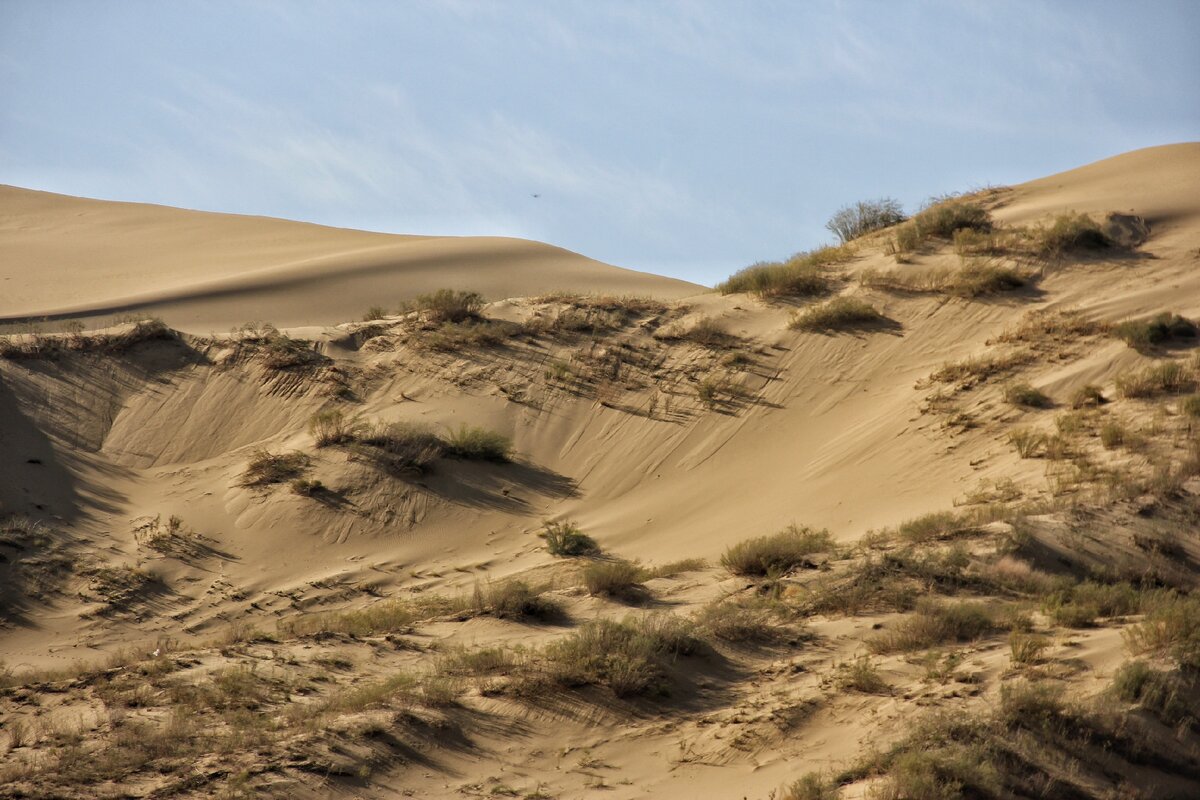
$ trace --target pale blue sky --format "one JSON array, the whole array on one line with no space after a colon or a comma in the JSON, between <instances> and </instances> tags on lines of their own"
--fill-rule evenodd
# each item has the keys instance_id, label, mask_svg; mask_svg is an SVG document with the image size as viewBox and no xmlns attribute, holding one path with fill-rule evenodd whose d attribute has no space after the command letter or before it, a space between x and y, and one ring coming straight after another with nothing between
<instances>
[{"instance_id":1,"label":"pale blue sky","mask_svg":"<svg viewBox=\"0 0 1200 800\"><path fill-rule=\"evenodd\" d=\"M548 2L235 2L172 0L0 0L0 182L71 194L283 217L403 233L516 235L548 241L612 263L710 283L755 260L780 257L829 240L823 223L841 204L891 194L911 208L931 194L1029 179L1143 146L1200 139L1200 2L1026 2L851 2Z\"/></svg>"}]
</instances>

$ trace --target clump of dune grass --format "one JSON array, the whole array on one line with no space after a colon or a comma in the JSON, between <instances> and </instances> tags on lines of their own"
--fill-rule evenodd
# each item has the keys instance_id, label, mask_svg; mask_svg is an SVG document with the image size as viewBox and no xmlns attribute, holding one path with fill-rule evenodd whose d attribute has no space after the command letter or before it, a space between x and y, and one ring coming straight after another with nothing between
<instances>
[{"instance_id":1,"label":"clump of dune grass","mask_svg":"<svg viewBox=\"0 0 1200 800\"><path fill-rule=\"evenodd\" d=\"M629 600L638 600L647 593L642 581L646 579L644 571L639 565L626 561L594 561L584 566L580 574L583 584L590 595Z\"/></svg>"},{"instance_id":2,"label":"clump of dune grass","mask_svg":"<svg viewBox=\"0 0 1200 800\"><path fill-rule=\"evenodd\" d=\"M1193 716L1192 706L1200 696L1198 681L1195 672L1167 671L1153 668L1146 661L1136 660L1123 664L1114 674L1110 687L1111 692L1122 701L1135 704L1150 711L1165 723L1173 726Z\"/></svg>"},{"instance_id":3,"label":"clump of dune grass","mask_svg":"<svg viewBox=\"0 0 1200 800\"><path fill-rule=\"evenodd\" d=\"M1099 436L1103 447L1107 449L1114 449L1123 445L1126 441L1128 433L1124 425L1115 420L1111 420L1104 423L1099 430Z\"/></svg>"},{"instance_id":4,"label":"clump of dune grass","mask_svg":"<svg viewBox=\"0 0 1200 800\"><path fill-rule=\"evenodd\" d=\"M599 547L594 539L581 531L574 523L567 521L560 522L547 522L540 535L546 542L547 551L552 555L566 557L591 555L599 552Z\"/></svg>"},{"instance_id":5,"label":"clump of dune grass","mask_svg":"<svg viewBox=\"0 0 1200 800\"><path fill-rule=\"evenodd\" d=\"M723 294L743 292L756 294L764 298L791 296L811 297L827 293L830 289L830 281L825 268L850 260L855 253L850 247L843 245L836 247L824 247L811 251L799 253L784 262L760 262L737 272L715 287Z\"/></svg>"},{"instance_id":6,"label":"clump of dune grass","mask_svg":"<svg viewBox=\"0 0 1200 800\"><path fill-rule=\"evenodd\" d=\"M735 644L768 643L779 639L785 630L777 623L777 609L761 597L746 599L728 599L715 601L704 606L695 616L695 621L699 629L707 635L723 641Z\"/></svg>"},{"instance_id":7,"label":"clump of dune grass","mask_svg":"<svg viewBox=\"0 0 1200 800\"><path fill-rule=\"evenodd\" d=\"M1026 343L1037 346L1058 340L1071 339L1099 334L1108 330L1109 326L1105 323L1091 319L1076 309L1050 309L1048 310L1034 310L1027 313L1018 325L1005 330L993 341L1003 343Z\"/></svg>"},{"instance_id":8,"label":"clump of dune grass","mask_svg":"<svg viewBox=\"0 0 1200 800\"><path fill-rule=\"evenodd\" d=\"M700 643L694 635L691 622L669 615L650 615L642 618L631 617L621 621L602 619L587 622L573 634L549 644L544 651L545 666L549 677L558 684L569 687L597 685L606 687L619 697L641 694L657 688L664 690L668 667L677 657L694 652Z\"/></svg>"},{"instance_id":9,"label":"clump of dune grass","mask_svg":"<svg viewBox=\"0 0 1200 800\"><path fill-rule=\"evenodd\" d=\"M947 363L930 374L930 380L937 383L959 383L969 387L985 381L995 376L1009 372L1032 361L1035 356L1028 350L1020 349L992 355L973 357L956 362Z\"/></svg>"},{"instance_id":10,"label":"clump of dune grass","mask_svg":"<svg viewBox=\"0 0 1200 800\"><path fill-rule=\"evenodd\" d=\"M521 620L531 619L548 620L561 616L563 612L561 604L546 596L546 587L536 588L519 579L511 579L495 583L477 584L472 594L472 610L493 615L499 618Z\"/></svg>"},{"instance_id":11,"label":"clump of dune grass","mask_svg":"<svg viewBox=\"0 0 1200 800\"><path fill-rule=\"evenodd\" d=\"M353 441L362 429L362 424L357 420L348 417L339 410L334 409L314 413L309 420L309 432L313 436L317 447L325 447L338 444L343 444Z\"/></svg>"},{"instance_id":12,"label":"clump of dune grass","mask_svg":"<svg viewBox=\"0 0 1200 800\"><path fill-rule=\"evenodd\" d=\"M1093 581L1086 581L1051 593L1043 601L1043 611L1057 624L1075 628L1091 627L1097 619L1138 613L1143 600L1142 593L1129 583L1104 584Z\"/></svg>"},{"instance_id":13,"label":"clump of dune grass","mask_svg":"<svg viewBox=\"0 0 1200 800\"><path fill-rule=\"evenodd\" d=\"M509 460L512 449L512 443L510 438L498 432L485 428L463 424L445 439L445 451L448 456L461 459L504 462Z\"/></svg>"},{"instance_id":14,"label":"clump of dune grass","mask_svg":"<svg viewBox=\"0 0 1200 800\"><path fill-rule=\"evenodd\" d=\"M440 289L434 292L420 295L406 305L406 310L413 310L424 312L431 321L457 323L477 316L484 303L483 298L476 292L447 289Z\"/></svg>"},{"instance_id":15,"label":"clump of dune grass","mask_svg":"<svg viewBox=\"0 0 1200 800\"><path fill-rule=\"evenodd\" d=\"M974 602L939 602L927 600L919 603L915 614L901 619L891 629L868 641L868 648L877 653L905 652L924 649L946 643L971 641L999 629L993 614L985 604Z\"/></svg>"},{"instance_id":16,"label":"clump of dune grass","mask_svg":"<svg viewBox=\"0 0 1200 800\"><path fill-rule=\"evenodd\" d=\"M1057 216L1049 226L1040 227L1034 231L1033 238L1038 252L1045 256L1060 256L1071 251L1106 249L1113 245L1112 241L1092 218L1083 213L1075 214L1068 213Z\"/></svg>"},{"instance_id":17,"label":"clump of dune grass","mask_svg":"<svg viewBox=\"0 0 1200 800\"><path fill-rule=\"evenodd\" d=\"M789 323L790 329L820 332L853 329L867 326L877 323L885 318L874 306L858 298L846 297L838 297L826 303L814 306L794 314Z\"/></svg>"},{"instance_id":18,"label":"clump of dune grass","mask_svg":"<svg viewBox=\"0 0 1200 800\"><path fill-rule=\"evenodd\" d=\"M504 343L514 335L523 331L522 327L510 322L468 318L460 321L446 321L431 330L424 330L412 339L413 345L419 348L447 352L456 352L463 349L496 346Z\"/></svg>"},{"instance_id":19,"label":"clump of dune grass","mask_svg":"<svg viewBox=\"0 0 1200 800\"><path fill-rule=\"evenodd\" d=\"M1072 395L1071 400L1071 405L1073 409L1078 409L1103 405L1106 401L1100 387L1090 384L1078 388Z\"/></svg>"},{"instance_id":20,"label":"clump of dune grass","mask_svg":"<svg viewBox=\"0 0 1200 800\"><path fill-rule=\"evenodd\" d=\"M930 513L905 521L899 525L898 532L901 538L910 543L922 543L947 538L961 532L973 530L973 526L958 513L950 511L939 511Z\"/></svg>"},{"instance_id":21,"label":"clump of dune grass","mask_svg":"<svg viewBox=\"0 0 1200 800\"><path fill-rule=\"evenodd\" d=\"M1034 458L1044 454L1047 446L1049 436L1042 432L1024 428L1018 428L1011 431L1008 436L1008 440L1014 447L1021 458Z\"/></svg>"},{"instance_id":22,"label":"clump of dune grass","mask_svg":"<svg viewBox=\"0 0 1200 800\"><path fill-rule=\"evenodd\" d=\"M276 454L263 449L255 450L242 477L242 486L260 486L290 481L300 477L310 463L308 456L298 451L286 454Z\"/></svg>"},{"instance_id":23,"label":"clump of dune grass","mask_svg":"<svg viewBox=\"0 0 1200 800\"><path fill-rule=\"evenodd\" d=\"M1195 340L1199 334L1196 324L1187 318L1168 312L1163 312L1150 317L1124 321L1112 327L1112 335L1120 339L1132 348L1145 349L1179 340Z\"/></svg>"},{"instance_id":24,"label":"clump of dune grass","mask_svg":"<svg viewBox=\"0 0 1200 800\"><path fill-rule=\"evenodd\" d=\"M960 297L971 298L1014 290L1025 286L1029 279L1021 271L1014 267L992 264L968 265L952 275L945 288L946 293Z\"/></svg>"},{"instance_id":25,"label":"clump of dune grass","mask_svg":"<svg viewBox=\"0 0 1200 800\"><path fill-rule=\"evenodd\" d=\"M1047 408L1053 405L1052 400L1044 393L1027 382L1019 382L1008 385L1004 390L1004 399L1012 405L1029 408Z\"/></svg>"},{"instance_id":26,"label":"clump of dune grass","mask_svg":"<svg viewBox=\"0 0 1200 800\"><path fill-rule=\"evenodd\" d=\"M890 687L880 674L874 663L865 655L852 661L839 664L833 675L833 684L839 691L850 691L868 694L886 694L890 692Z\"/></svg>"},{"instance_id":27,"label":"clump of dune grass","mask_svg":"<svg viewBox=\"0 0 1200 800\"><path fill-rule=\"evenodd\" d=\"M933 203L915 215L912 221L920 238L936 237L950 240L957 231L968 229L979 231L989 231L993 227L989 212L978 202L956 198Z\"/></svg>"},{"instance_id":28,"label":"clump of dune grass","mask_svg":"<svg viewBox=\"0 0 1200 800\"><path fill-rule=\"evenodd\" d=\"M833 548L833 540L830 531L792 524L777 534L750 539L729 547L721 558L721 564L734 574L750 576L766 576L770 574L784 574L798 567L811 565L810 555L821 552L827 552Z\"/></svg>"},{"instance_id":29,"label":"clump of dune grass","mask_svg":"<svg viewBox=\"0 0 1200 800\"><path fill-rule=\"evenodd\" d=\"M445 444L429 427L417 423L397 422L385 424L377 424L360 430L356 435L357 445L353 451L372 462L393 472L402 473L421 473L427 471L445 450Z\"/></svg>"},{"instance_id":30,"label":"clump of dune grass","mask_svg":"<svg viewBox=\"0 0 1200 800\"><path fill-rule=\"evenodd\" d=\"M1200 418L1200 394L1193 394L1179 400L1179 410L1181 414L1191 418Z\"/></svg>"},{"instance_id":31,"label":"clump of dune grass","mask_svg":"<svg viewBox=\"0 0 1200 800\"><path fill-rule=\"evenodd\" d=\"M1011 661L1015 664L1030 665L1040 662L1043 651L1050 645L1050 640L1044 636L1018 631L1012 631L1009 638L1010 654Z\"/></svg>"},{"instance_id":32,"label":"clump of dune grass","mask_svg":"<svg viewBox=\"0 0 1200 800\"><path fill-rule=\"evenodd\" d=\"M1151 398L1165 394L1176 394L1191 390L1195 385L1195 380L1191 371L1184 365L1175 361L1158 362L1140 370L1125 372L1116 378L1116 388L1119 394L1128 398Z\"/></svg>"},{"instance_id":33,"label":"clump of dune grass","mask_svg":"<svg viewBox=\"0 0 1200 800\"><path fill-rule=\"evenodd\" d=\"M1200 597L1192 595L1165 594L1154 598L1143 621L1132 627L1125 635L1133 652L1159 653L1175 659L1181 666L1191 669L1200 669Z\"/></svg>"}]
</instances>

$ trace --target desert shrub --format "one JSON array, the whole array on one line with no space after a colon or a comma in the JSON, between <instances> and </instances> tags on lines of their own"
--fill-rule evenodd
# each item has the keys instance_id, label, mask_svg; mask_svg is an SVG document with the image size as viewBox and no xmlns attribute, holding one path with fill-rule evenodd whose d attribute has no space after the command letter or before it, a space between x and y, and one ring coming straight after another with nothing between
<instances>
[{"instance_id":1,"label":"desert shrub","mask_svg":"<svg viewBox=\"0 0 1200 800\"><path fill-rule=\"evenodd\" d=\"M949 511L941 511L928 513L900 524L898 531L900 537L911 543L920 543L947 537L964 530L971 530L973 526L968 524L956 513Z\"/></svg>"},{"instance_id":2,"label":"desert shrub","mask_svg":"<svg viewBox=\"0 0 1200 800\"><path fill-rule=\"evenodd\" d=\"M838 800L840 793L839 787L835 783L815 772L810 772L785 787L778 796L779 800Z\"/></svg>"},{"instance_id":3,"label":"desert shrub","mask_svg":"<svg viewBox=\"0 0 1200 800\"><path fill-rule=\"evenodd\" d=\"M815 553L829 551L833 546L833 539L828 530L791 525L776 534L743 541L728 548L720 561L733 574L752 576L766 576L773 573L782 574L801 566L810 565L809 556Z\"/></svg>"},{"instance_id":4,"label":"desert shrub","mask_svg":"<svg viewBox=\"0 0 1200 800\"><path fill-rule=\"evenodd\" d=\"M1116 378L1116 386L1118 393L1127 398L1150 398L1165 394L1174 394L1190 390L1195 384L1192 374L1182 363L1171 361L1156 363L1141 370L1123 373Z\"/></svg>"},{"instance_id":5,"label":"desert shrub","mask_svg":"<svg viewBox=\"0 0 1200 800\"><path fill-rule=\"evenodd\" d=\"M854 256L853 250L843 245L839 247L823 247L812 251L799 253L784 262L761 262L742 269L715 287L723 294L742 292L753 293L765 298L785 296L815 296L829 292L830 282L824 271L826 267L845 262Z\"/></svg>"},{"instance_id":6,"label":"desert shrub","mask_svg":"<svg viewBox=\"0 0 1200 800\"><path fill-rule=\"evenodd\" d=\"M945 292L952 295L969 298L1013 290L1023 287L1029 279L1017 268L992 264L994 265L970 265L951 275L944 288Z\"/></svg>"},{"instance_id":7,"label":"desert shrub","mask_svg":"<svg viewBox=\"0 0 1200 800\"><path fill-rule=\"evenodd\" d=\"M1153 713L1169 725L1175 725L1192 714L1189 705L1197 698L1195 674L1182 676L1177 672L1168 672L1154 669L1145 662L1138 660L1123 664L1115 673L1110 688L1113 694L1122 701L1137 704Z\"/></svg>"},{"instance_id":8,"label":"desert shrub","mask_svg":"<svg viewBox=\"0 0 1200 800\"><path fill-rule=\"evenodd\" d=\"M707 347L722 347L727 345L733 338L729 333L722 322L714 318L705 316L693 323L689 328L682 332L679 338Z\"/></svg>"},{"instance_id":9,"label":"desert shrub","mask_svg":"<svg viewBox=\"0 0 1200 800\"><path fill-rule=\"evenodd\" d=\"M586 565L581 571L581 578L585 587L590 595L627 599L639 599L645 592L645 588L641 583L644 578L643 570L637 565L626 561L596 561Z\"/></svg>"},{"instance_id":10,"label":"desert shrub","mask_svg":"<svg viewBox=\"0 0 1200 800\"><path fill-rule=\"evenodd\" d=\"M572 522L547 522L540 535L544 538L548 552L552 555L559 556L577 556L594 554L599 552L599 548L595 540L583 532Z\"/></svg>"},{"instance_id":11,"label":"desert shrub","mask_svg":"<svg viewBox=\"0 0 1200 800\"><path fill-rule=\"evenodd\" d=\"M838 237L843 244L871 232L892 226L905 220L900 203L892 198L882 198L877 200L861 201L844 207L835 212L826 224L825 228Z\"/></svg>"},{"instance_id":12,"label":"desert shrub","mask_svg":"<svg viewBox=\"0 0 1200 800\"><path fill-rule=\"evenodd\" d=\"M1179 315L1168 312L1165 312L1146 318L1121 322L1111 329L1114 336L1122 340L1131 347L1141 349L1163 344L1173 340L1197 338L1198 331L1195 323Z\"/></svg>"},{"instance_id":13,"label":"desert shrub","mask_svg":"<svg viewBox=\"0 0 1200 800\"><path fill-rule=\"evenodd\" d=\"M1141 605L1141 595L1137 589L1128 583L1104 584L1090 580L1053 592L1043 600L1043 611L1057 624L1077 628L1090 627L1097 619L1138 613Z\"/></svg>"},{"instance_id":14,"label":"desert shrub","mask_svg":"<svg viewBox=\"0 0 1200 800\"><path fill-rule=\"evenodd\" d=\"M348 417L341 411L335 409L314 413L309 420L309 432L313 436L317 447L323 447L352 442L362 428L361 423Z\"/></svg>"},{"instance_id":15,"label":"desert shrub","mask_svg":"<svg viewBox=\"0 0 1200 800\"><path fill-rule=\"evenodd\" d=\"M1110 420L1104 423L1099 430L1099 434L1102 446L1108 449L1113 449L1121 446L1125 443L1127 436L1126 427L1117 421Z\"/></svg>"},{"instance_id":16,"label":"desert shrub","mask_svg":"<svg viewBox=\"0 0 1200 800\"><path fill-rule=\"evenodd\" d=\"M891 688L879 673L877 668L867 656L863 656L853 661L839 664L833 676L833 684L841 691L853 691L868 694L887 694Z\"/></svg>"},{"instance_id":17,"label":"desert shrub","mask_svg":"<svg viewBox=\"0 0 1200 800\"><path fill-rule=\"evenodd\" d=\"M411 308L426 313L430 321L458 323L476 316L483 306L484 300L478 293L447 289L441 289L432 293L420 295L410 304Z\"/></svg>"},{"instance_id":18,"label":"desert shrub","mask_svg":"<svg viewBox=\"0 0 1200 800\"><path fill-rule=\"evenodd\" d=\"M305 497L313 497L322 493L326 489L321 481L301 478L292 481L290 486L293 493Z\"/></svg>"},{"instance_id":19,"label":"desert shrub","mask_svg":"<svg viewBox=\"0 0 1200 800\"><path fill-rule=\"evenodd\" d=\"M957 230L968 229L987 232L992 226L990 215L983 206L975 202L957 199L951 199L946 201L935 203L914 216L912 221L915 226L917 235L922 239L933 237L951 239Z\"/></svg>"},{"instance_id":20,"label":"desert shrub","mask_svg":"<svg viewBox=\"0 0 1200 800\"><path fill-rule=\"evenodd\" d=\"M723 600L707 604L695 616L696 624L705 634L727 642L738 644L771 642L779 638L783 630L774 620L774 610L766 603L757 598L749 600Z\"/></svg>"},{"instance_id":21,"label":"desert shrub","mask_svg":"<svg viewBox=\"0 0 1200 800\"><path fill-rule=\"evenodd\" d=\"M1100 388L1094 385L1089 384L1081 387L1072 394L1071 405L1073 409L1077 409L1102 405L1106 402L1104 397Z\"/></svg>"},{"instance_id":22,"label":"desert shrub","mask_svg":"<svg viewBox=\"0 0 1200 800\"><path fill-rule=\"evenodd\" d=\"M1011 659L1014 664L1029 665L1034 664L1040 661L1042 653L1051 642L1047 637L1019 631L1013 631L1010 635L1009 640Z\"/></svg>"},{"instance_id":23,"label":"desert shrub","mask_svg":"<svg viewBox=\"0 0 1200 800\"><path fill-rule=\"evenodd\" d=\"M1068 714L1061 687L1057 684L1049 681L1038 681L1016 680L1001 684L1000 701L996 716L1000 722L1010 728L1041 729L1049 727L1051 723L1062 719Z\"/></svg>"},{"instance_id":24,"label":"desert shrub","mask_svg":"<svg viewBox=\"0 0 1200 800\"><path fill-rule=\"evenodd\" d=\"M647 580L657 578L671 578L685 572L691 572L705 569L708 565L707 560L700 558L690 558L643 569Z\"/></svg>"},{"instance_id":25,"label":"desert shrub","mask_svg":"<svg viewBox=\"0 0 1200 800\"><path fill-rule=\"evenodd\" d=\"M1034 236L1036 248L1044 256L1058 256L1067 252L1088 249L1103 249L1111 246L1112 242L1103 232L1098 224L1084 213L1068 214L1058 215L1049 227L1042 227L1036 230Z\"/></svg>"},{"instance_id":26,"label":"desert shrub","mask_svg":"<svg viewBox=\"0 0 1200 800\"><path fill-rule=\"evenodd\" d=\"M1167 654L1178 661L1181 666L1192 669L1200 669L1200 597L1173 595L1156 598L1148 611L1144 620L1131 628L1126 635L1131 648L1136 652L1151 652Z\"/></svg>"},{"instance_id":27,"label":"desert shrub","mask_svg":"<svg viewBox=\"0 0 1200 800\"><path fill-rule=\"evenodd\" d=\"M622 621L602 619L587 622L576 632L547 646L544 654L551 677L564 686L603 685L619 697L643 693L662 685L666 676L666 667L674 658L694 651L700 644L692 633L690 624L676 617L651 615L643 618L628 618Z\"/></svg>"},{"instance_id":28,"label":"desert shrub","mask_svg":"<svg viewBox=\"0 0 1200 800\"><path fill-rule=\"evenodd\" d=\"M1193 394L1182 399L1179 404L1180 413L1192 418L1200 418L1200 394Z\"/></svg>"},{"instance_id":29,"label":"desert shrub","mask_svg":"<svg viewBox=\"0 0 1200 800\"><path fill-rule=\"evenodd\" d=\"M378 305L373 305L367 309L363 316L363 321L366 322L382 319L388 315L388 311L385 307Z\"/></svg>"},{"instance_id":30,"label":"desert shrub","mask_svg":"<svg viewBox=\"0 0 1200 800\"><path fill-rule=\"evenodd\" d=\"M299 478L310 463L308 456L298 451L287 454L276 454L260 448L254 452L242 477L242 486L254 486L280 483Z\"/></svg>"},{"instance_id":31,"label":"desert shrub","mask_svg":"<svg viewBox=\"0 0 1200 800\"><path fill-rule=\"evenodd\" d=\"M826 303L814 306L793 315L789 323L789 328L810 331L829 331L863 327L883 320L884 316L873 306L866 302L853 297L838 297Z\"/></svg>"},{"instance_id":32,"label":"desert shrub","mask_svg":"<svg viewBox=\"0 0 1200 800\"><path fill-rule=\"evenodd\" d=\"M481 427L468 426L464 424L448 436L445 442L446 454L454 458L500 462L508 461L512 450L512 443L510 438L500 433Z\"/></svg>"},{"instance_id":33,"label":"desert shrub","mask_svg":"<svg viewBox=\"0 0 1200 800\"><path fill-rule=\"evenodd\" d=\"M1048 436L1044 433L1025 428L1019 428L1010 432L1008 436L1009 441L1014 447L1021 458L1034 458L1045 454Z\"/></svg>"},{"instance_id":34,"label":"desert shrub","mask_svg":"<svg viewBox=\"0 0 1200 800\"><path fill-rule=\"evenodd\" d=\"M562 609L559 603L545 596L545 588L537 589L518 579L512 579L495 583L477 584L472 595L473 610L488 613L503 619L538 619L543 620L552 619L562 615Z\"/></svg>"},{"instance_id":35,"label":"desert shrub","mask_svg":"<svg viewBox=\"0 0 1200 800\"><path fill-rule=\"evenodd\" d=\"M893 629L868 641L868 648L877 653L903 652L923 649L950 642L962 642L974 640L997 629L997 624L993 615L985 605L973 602L941 603L927 600L918 605L916 614L899 620Z\"/></svg>"},{"instance_id":36,"label":"desert shrub","mask_svg":"<svg viewBox=\"0 0 1200 800\"><path fill-rule=\"evenodd\" d=\"M438 660L437 671L443 675L464 676L477 676L505 672L513 669L517 663L512 652L502 647L467 648L460 646L441 655Z\"/></svg>"},{"instance_id":37,"label":"desert shrub","mask_svg":"<svg viewBox=\"0 0 1200 800\"><path fill-rule=\"evenodd\" d=\"M428 427L417 423L398 422L386 424L377 424L358 432L355 451L369 460L391 471L402 473L408 472L421 473L428 470L445 449L444 442Z\"/></svg>"},{"instance_id":38,"label":"desert shrub","mask_svg":"<svg viewBox=\"0 0 1200 800\"><path fill-rule=\"evenodd\" d=\"M270 329L265 336L258 341L259 355L263 365L271 369L282 370L311 365L325 360L325 357L312 348L312 343L306 340L292 338L274 329Z\"/></svg>"},{"instance_id":39,"label":"desert shrub","mask_svg":"<svg viewBox=\"0 0 1200 800\"><path fill-rule=\"evenodd\" d=\"M1027 382L1019 382L1007 386L1004 391L1004 397L1007 402L1013 405L1031 408L1047 408L1054 404L1048 396Z\"/></svg>"}]
</instances>

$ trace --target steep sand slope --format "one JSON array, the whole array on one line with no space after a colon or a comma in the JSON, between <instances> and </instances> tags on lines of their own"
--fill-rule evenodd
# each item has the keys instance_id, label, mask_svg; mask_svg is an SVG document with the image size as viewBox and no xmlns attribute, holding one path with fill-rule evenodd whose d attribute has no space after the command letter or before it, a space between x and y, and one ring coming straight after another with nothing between
<instances>
[{"instance_id":1,"label":"steep sand slope","mask_svg":"<svg viewBox=\"0 0 1200 800\"><path fill-rule=\"evenodd\" d=\"M551 290L594 291L676 298L699 290L694 284L618 268L543 243L499 237L440 237L402 236L334 228L276 219L192 211L152 205L91 200L0 185L0 319L66 317L99 320L120 313L157 314L177 328L198 332L220 331L247 321L267 319L280 326L332 324L358 318L372 305L391 307L420 293L446 287L470 287L491 299L532 295Z\"/></svg>"}]
</instances>

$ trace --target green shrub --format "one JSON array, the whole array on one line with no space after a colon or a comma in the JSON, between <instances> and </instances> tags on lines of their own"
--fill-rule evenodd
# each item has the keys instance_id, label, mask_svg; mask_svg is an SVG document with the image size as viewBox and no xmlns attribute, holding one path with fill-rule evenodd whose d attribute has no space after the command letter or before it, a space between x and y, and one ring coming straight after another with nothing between
<instances>
[{"instance_id":1,"label":"green shrub","mask_svg":"<svg viewBox=\"0 0 1200 800\"><path fill-rule=\"evenodd\" d=\"M817 331L830 331L857 328L877 323L885 318L878 310L868 303L859 299L850 297L838 297L826 303L811 307L794 315L789 322L789 327L796 330Z\"/></svg>"},{"instance_id":2,"label":"green shrub","mask_svg":"<svg viewBox=\"0 0 1200 800\"><path fill-rule=\"evenodd\" d=\"M1137 589L1127 583L1103 584L1092 581L1085 582L1051 593L1043 602L1043 610L1055 623L1075 628L1091 627L1096 619L1133 614L1139 611L1141 604L1141 596Z\"/></svg>"},{"instance_id":3,"label":"green shrub","mask_svg":"<svg viewBox=\"0 0 1200 800\"><path fill-rule=\"evenodd\" d=\"M1135 703L1149 710L1169 725L1174 725L1191 716L1189 701L1194 702L1198 696L1195 673L1184 676L1151 668L1145 661L1126 662L1115 672L1110 689L1117 698L1128 703Z\"/></svg>"},{"instance_id":4,"label":"green shrub","mask_svg":"<svg viewBox=\"0 0 1200 800\"><path fill-rule=\"evenodd\" d=\"M505 435L480 427L469 426L462 424L457 431L452 432L445 442L446 454L454 458L500 462L508 461L512 450L512 441Z\"/></svg>"},{"instance_id":5,"label":"green shrub","mask_svg":"<svg viewBox=\"0 0 1200 800\"><path fill-rule=\"evenodd\" d=\"M1162 344L1173 340L1186 339L1195 339L1198 334L1196 323L1179 315L1168 312L1164 312L1151 317L1121 322L1112 328L1112 334L1134 348L1140 349Z\"/></svg>"},{"instance_id":6,"label":"green shrub","mask_svg":"<svg viewBox=\"0 0 1200 800\"><path fill-rule=\"evenodd\" d=\"M892 198L882 198L877 200L859 202L839 209L826 224L826 229L835 234L843 244L871 232L892 226L906 220L898 201Z\"/></svg>"},{"instance_id":7,"label":"green shrub","mask_svg":"<svg viewBox=\"0 0 1200 800\"><path fill-rule=\"evenodd\" d=\"M1155 600L1142 622L1132 627L1126 634L1131 647L1136 652L1157 652L1169 655L1185 668L1200 669L1200 597L1190 596L1168 595Z\"/></svg>"},{"instance_id":8,"label":"green shrub","mask_svg":"<svg viewBox=\"0 0 1200 800\"><path fill-rule=\"evenodd\" d=\"M309 422L309 432L313 436L317 447L324 447L353 441L362 427L358 421L350 419L340 411L335 409L316 413L311 416Z\"/></svg>"},{"instance_id":9,"label":"green shrub","mask_svg":"<svg viewBox=\"0 0 1200 800\"><path fill-rule=\"evenodd\" d=\"M774 535L755 538L741 542L728 548L720 561L733 574L752 576L766 576L770 574L783 574L810 563L809 556L815 553L830 551L833 546L833 539L829 531L791 525Z\"/></svg>"},{"instance_id":10,"label":"green shrub","mask_svg":"<svg viewBox=\"0 0 1200 800\"><path fill-rule=\"evenodd\" d=\"M285 482L300 477L309 464L309 459L304 453L294 452L287 454L275 454L263 449L255 450L241 480L243 486L258 486Z\"/></svg>"},{"instance_id":11,"label":"green shrub","mask_svg":"<svg viewBox=\"0 0 1200 800\"><path fill-rule=\"evenodd\" d=\"M1045 729L1055 722L1064 718L1067 713L1062 690L1058 684L1048 681L1037 681L1017 680L1001 684L1001 698L997 716L1000 722L1010 728Z\"/></svg>"},{"instance_id":12,"label":"green shrub","mask_svg":"<svg viewBox=\"0 0 1200 800\"><path fill-rule=\"evenodd\" d=\"M645 588L641 583L644 578L644 572L638 565L625 561L596 561L586 565L581 571L581 577L585 587L590 595L618 598L630 600L638 599L645 594Z\"/></svg>"},{"instance_id":13,"label":"green shrub","mask_svg":"<svg viewBox=\"0 0 1200 800\"><path fill-rule=\"evenodd\" d=\"M548 552L552 555L559 556L578 556L594 554L599 552L599 548L594 539L584 533L573 523L566 521L562 522L548 522L540 535L545 539Z\"/></svg>"},{"instance_id":14,"label":"green shrub","mask_svg":"<svg viewBox=\"0 0 1200 800\"><path fill-rule=\"evenodd\" d=\"M1030 408L1046 408L1053 405L1051 399L1045 394L1027 382L1021 382L1008 385L1004 391L1005 400L1010 404Z\"/></svg>"},{"instance_id":15,"label":"green shrub","mask_svg":"<svg viewBox=\"0 0 1200 800\"><path fill-rule=\"evenodd\" d=\"M446 289L441 289L432 293L420 295L412 302L410 307L426 313L431 321L438 322L461 322L477 315L484 303L483 298L478 293Z\"/></svg>"}]
</instances>

